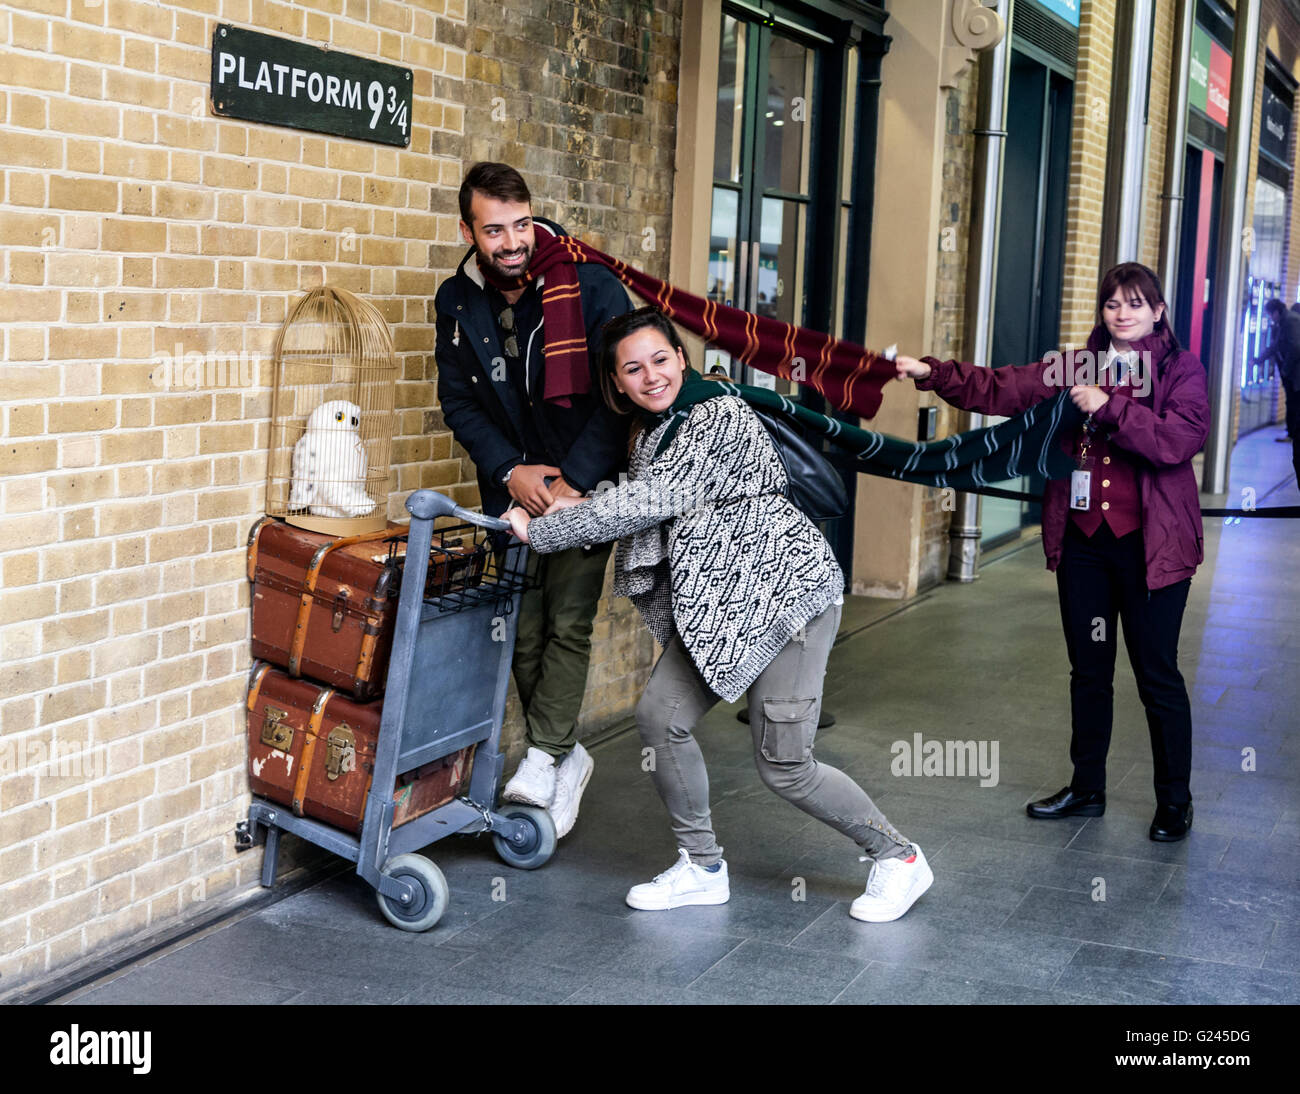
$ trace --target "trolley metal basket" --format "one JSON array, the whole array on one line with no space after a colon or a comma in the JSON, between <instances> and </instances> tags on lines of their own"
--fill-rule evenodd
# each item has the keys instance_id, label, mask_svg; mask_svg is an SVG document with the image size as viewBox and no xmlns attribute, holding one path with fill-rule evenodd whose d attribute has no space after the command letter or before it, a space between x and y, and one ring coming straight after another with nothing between
<instances>
[{"instance_id":1,"label":"trolley metal basket","mask_svg":"<svg viewBox=\"0 0 1300 1094\"><path fill-rule=\"evenodd\" d=\"M500 740L520 597L528 581L528 551L522 543L509 541L490 550L480 578L427 586L435 519L452 518L496 534L510 529L507 522L468 510L432 490L419 490L405 503L411 518L372 780L359 836L293 813L288 807L254 796L248 818L237 827L237 845L245 850L265 840L262 885L273 885L281 831L287 831L356 863L356 873L375 889L381 913L394 925L408 931L424 931L436 925L450 901L447 884L437 864L415 851L452 834L491 832L497 854L509 865L529 870L547 863L556 846L555 826L546 810L512 803L495 806L504 760ZM393 788L398 776L475 744L476 749L467 793L393 829Z\"/></svg>"}]
</instances>

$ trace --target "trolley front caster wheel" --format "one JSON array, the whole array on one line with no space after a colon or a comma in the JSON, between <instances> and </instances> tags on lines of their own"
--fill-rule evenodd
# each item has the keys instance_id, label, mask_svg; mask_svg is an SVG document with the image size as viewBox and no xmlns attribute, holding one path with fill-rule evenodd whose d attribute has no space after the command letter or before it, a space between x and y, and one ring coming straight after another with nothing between
<instances>
[{"instance_id":1,"label":"trolley front caster wheel","mask_svg":"<svg viewBox=\"0 0 1300 1094\"><path fill-rule=\"evenodd\" d=\"M521 841L515 842L505 838L500 834L493 834L494 846L500 858L507 864L520 869L535 869L545 864L554 853L557 841L553 819L545 809L531 806L509 804L500 810L501 815L509 819L523 822L525 828L524 837Z\"/></svg>"},{"instance_id":2,"label":"trolley front caster wheel","mask_svg":"<svg viewBox=\"0 0 1300 1094\"><path fill-rule=\"evenodd\" d=\"M380 910L387 920L396 927L413 932L420 932L432 928L439 920L449 904L449 891L444 875L435 863L418 854L402 854L388 860L380 871L383 876L408 882L415 891L408 904L377 891L376 896Z\"/></svg>"}]
</instances>

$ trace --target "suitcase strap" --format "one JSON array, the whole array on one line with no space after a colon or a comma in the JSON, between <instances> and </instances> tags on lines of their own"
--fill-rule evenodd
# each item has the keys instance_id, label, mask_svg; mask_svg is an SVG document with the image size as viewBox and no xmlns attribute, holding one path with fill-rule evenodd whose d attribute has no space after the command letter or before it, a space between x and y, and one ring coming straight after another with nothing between
<instances>
[{"instance_id":1,"label":"suitcase strap","mask_svg":"<svg viewBox=\"0 0 1300 1094\"><path fill-rule=\"evenodd\" d=\"M292 799L293 814L303 817L303 804L306 798L310 769L327 705L335 693L334 689L326 688L321 691L314 704L300 761L300 770L295 782Z\"/></svg>"},{"instance_id":2,"label":"suitcase strap","mask_svg":"<svg viewBox=\"0 0 1300 1094\"><path fill-rule=\"evenodd\" d=\"M307 625L315 600L315 589L323 565L329 553L339 548L358 543L391 538L395 533L386 528L381 531L343 538L322 545L315 553L306 571L288 662L288 672L295 677L300 676L300 663L307 636Z\"/></svg>"}]
</instances>

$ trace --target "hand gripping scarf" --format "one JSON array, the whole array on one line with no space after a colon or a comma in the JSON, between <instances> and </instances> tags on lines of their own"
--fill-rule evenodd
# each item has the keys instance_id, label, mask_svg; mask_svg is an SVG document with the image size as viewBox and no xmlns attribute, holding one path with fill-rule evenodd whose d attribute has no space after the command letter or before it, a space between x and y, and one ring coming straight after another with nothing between
<instances>
[{"instance_id":1,"label":"hand gripping scarf","mask_svg":"<svg viewBox=\"0 0 1300 1094\"><path fill-rule=\"evenodd\" d=\"M870 419L879 409L885 384L896 375L892 360L860 346L768 317L762 317L691 294L633 268L571 236L559 236L535 222L536 250L527 270L518 278L504 279L480 263L486 280L507 291L546 277L542 298L546 336L544 400L568 407L572 395L590 391L590 374L576 263L591 262L604 266L646 301L657 305L674 321L757 370L811 386L839 410ZM679 419L666 433L669 440L692 405L706 398L734 394L753 405L787 413L815 436L824 437L862 472L925 485L998 494L992 483L1035 472L1049 478L1068 477L1075 463L1059 446L1060 431L1083 421L1064 391L999 424L927 443L907 441L847 424L800 405L771 390L725 381L706 383L691 369L671 412Z\"/></svg>"}]
</instances>

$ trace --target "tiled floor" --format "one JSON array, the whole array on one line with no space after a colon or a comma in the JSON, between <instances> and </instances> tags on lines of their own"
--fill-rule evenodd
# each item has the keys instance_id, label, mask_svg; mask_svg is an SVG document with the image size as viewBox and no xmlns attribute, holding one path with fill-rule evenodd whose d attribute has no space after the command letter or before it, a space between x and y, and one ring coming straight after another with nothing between
<instances>
[{"instance_id":1,"label":"tiled floor","mask_svg":"<svg viewBox=\"0 0 1300 1094\"><path fill-rule=\"evenodd\" d=\"M732 707L717 707L698 730L711 772L714 820L733 875L730 904L662 913L633 912L622 901L627 888L671 864L674 850L661 805L640 765L639 741L629 733L601 744L578 826L549 865L532 873L503 867L484 840L452 839L430 849L452 887L452 906L434 931L411 936L386 925L367 886L346 873L80 991L73 998L86 1003L399 1002L1300 1003L1300 523L1291 520L1206 521L1207 562L1194 582L1183 631L1182 662L1193 695L1195 828L1182 844L1155 844L1145 837L1153 808L1149 741L1131 673L1121 652L1105 818L1034 822L1023 813L1024 801L1056 790L1068 780L1066 666L1053 583L1036 542L988 567L972 587L945 587L885 619L878 604L857 611L832 655L825 700L839 722L818 736L818 756L858 777L896 825L924 848L935 870L935 885L900 922L860 924L846 914L866 877L854 846L763 789ZM892 744L923 738L998 742L998 780L891 774ZM1285 446L1268 430L1246 439L1234 452L1234 504L1253 485L1260 507L1300 502ZM1254 771L1242 771L1244 749L1253 749Z\"/></svg>"}]
</instances>

